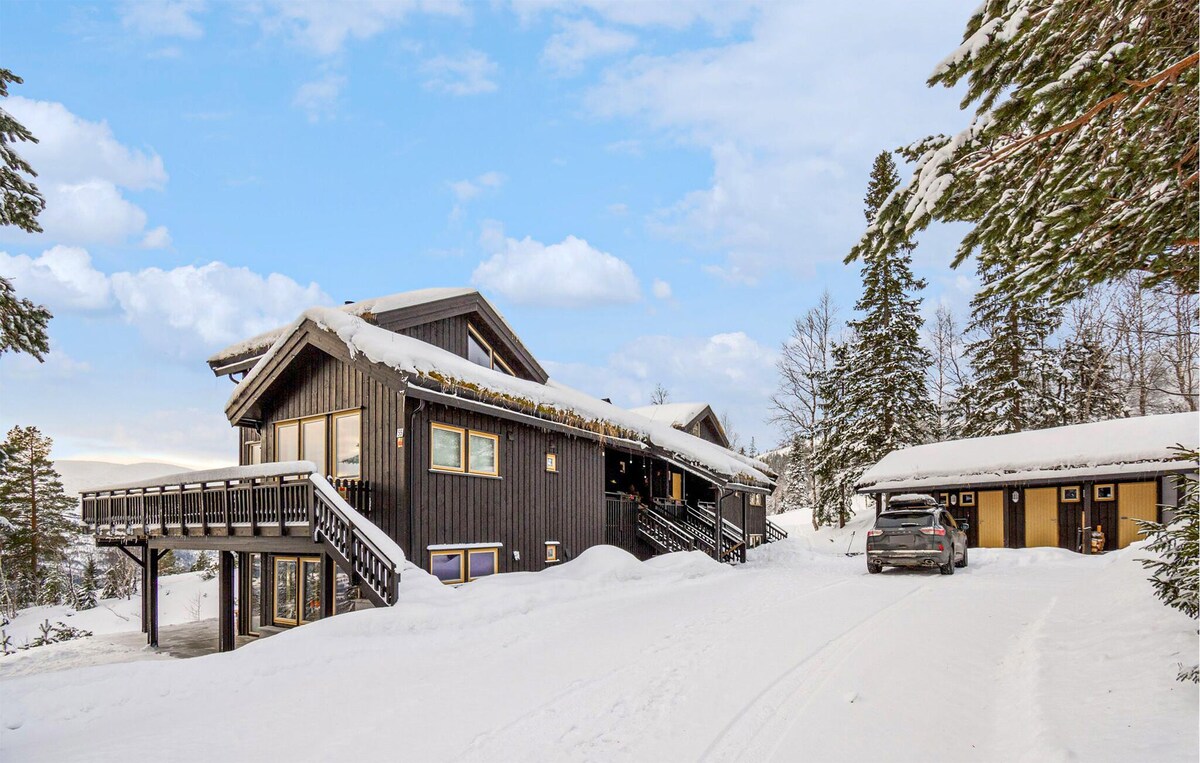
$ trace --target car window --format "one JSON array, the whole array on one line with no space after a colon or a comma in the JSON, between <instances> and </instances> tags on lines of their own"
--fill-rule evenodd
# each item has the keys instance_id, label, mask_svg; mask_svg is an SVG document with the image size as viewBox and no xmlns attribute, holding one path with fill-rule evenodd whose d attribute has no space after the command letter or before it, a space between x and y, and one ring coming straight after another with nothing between
<instances>
[{"instance_id":1,"label":"car window","mask_svg":"<svg viewBox=\"0 0 1200 763\"><path fill-rule=\"evenodd\" d=\"M906 527L928 527L933 525L934 516L933 512L891 512L879 516L875 526L882 529L894 529Z\"/></svg>"}]
</instances>

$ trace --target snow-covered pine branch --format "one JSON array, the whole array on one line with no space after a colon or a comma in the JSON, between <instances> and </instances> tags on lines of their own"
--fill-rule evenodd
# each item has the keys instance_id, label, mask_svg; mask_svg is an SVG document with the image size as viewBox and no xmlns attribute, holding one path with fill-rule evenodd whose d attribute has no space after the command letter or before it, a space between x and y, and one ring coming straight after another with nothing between
<instances>
[{"instance_id":1,"label":"snow-covered pine branch","mask_svg":"<svg viewBox=\"0 0 1200 763\"><path fill-rule=\"evenodd\" d=\"M998 257L1016 259L1000 286L1005 292L1065 300L1134 269L1149 272L1148 285L1170 282L1193 293L1200 289L1197 137L1199 128L1197 29L1200 17L1196 4L1129 0L1101 3L1078 0L986 0L968 23L962 44L936 67L928 85L968 85L962 107L975 109L970 125L952 136L931 136L900 151L915 166L911 180L889 198L848 259L854 259L895 246L935 220L972 223L955 256L956 266L975 252L989 265Z\"/></svg>"}]
</instances>

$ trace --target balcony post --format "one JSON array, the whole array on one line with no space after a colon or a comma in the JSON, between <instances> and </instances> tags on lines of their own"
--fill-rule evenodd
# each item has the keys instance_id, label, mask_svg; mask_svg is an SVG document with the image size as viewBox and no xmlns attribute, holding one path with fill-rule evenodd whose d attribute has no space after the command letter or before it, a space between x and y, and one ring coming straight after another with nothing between
<instances>
[{"instance_id":1,"label":"balcony post","mask_svg":"<svg viewBox=\"0 0 1200 763\"><path fill-rule=\"evenodd\" d=\"M217 553L219 557L218 570L219 585L218 648L220 652L233 651L235 644L234 600L233 576L234 572L233 555L231 551L222 550Z\"/></svg>"}]
</instances>

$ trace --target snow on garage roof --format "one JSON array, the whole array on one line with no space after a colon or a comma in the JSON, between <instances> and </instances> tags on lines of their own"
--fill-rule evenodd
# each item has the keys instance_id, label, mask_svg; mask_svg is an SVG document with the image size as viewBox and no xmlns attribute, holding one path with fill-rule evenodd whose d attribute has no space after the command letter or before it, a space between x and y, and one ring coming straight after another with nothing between
<instances>
[{"instance_id":1,"label":"snow on garage roof","mask_svg":"<svg viewBox=\"0 0 1200 763\"><path fill-rule=\"evenodd\" d=\"M630 408L629 410L657 422L679 427L684 427L700 415L709 406L704 402L690 402L688 403L667 403Z\"/></svg>"},{"instance_id":2,"label":"snow on garage roof","mask_svg":"<svg viewBox=\"0 0 1200 763\"><path fill-rule=\"evenodd\" d=\"M481 390L508 404L517 406L547 420L560 421L565 417L600 431L615 429L630 437L673 454L679 459L733 480L768 485L773 483L771 468L765 464L674 428L668 424L650 421L644 417L554 381L543 384L514 377L479 365L431 344L375 326L342 310L330 308L313 308L306 311L282 333L263 358L236 387L225 408L229 412L285 343L307 321L344 342L352 357L361 354L366 360L439 384L448 390Z\"/></svg>"},{"instance_id":3,"label":"snow on garage roof","mask_svg":"<svg viewBox=\"0 0 1200 763\"><path fill-rule=\"evenodd\" d=\"M1197 462L1181 460L1174 446L1181 445L1194 450L1200 445L1200 414L1191 412L1111 420L1010 434L926 444L891 452L863 474L857 487L860 492L877 492L963 485L979 485L1062 478L1117 476L1123 474L1197 469Z\"/></svg>"}]
</instances>

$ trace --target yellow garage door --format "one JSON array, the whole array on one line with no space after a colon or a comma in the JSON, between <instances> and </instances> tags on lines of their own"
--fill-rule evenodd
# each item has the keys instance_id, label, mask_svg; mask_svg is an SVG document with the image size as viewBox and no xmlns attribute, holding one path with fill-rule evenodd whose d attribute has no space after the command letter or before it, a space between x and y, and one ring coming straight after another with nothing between
<instances>
[{"instance_id":1,"label":"yellow garage door","mask_svg":"<svg viewBox=\"0 0 1200 763\"><path fill-rule=\"evenodd\" d=\"M1027 489L1025 493L1025 547L1057 547L1059 544L1057 487Z\"/></svg>"},{"instance_id":2,"label":"yellow garage door","mask_svg":"<svg viewBox=\"0 0 1200 763\"><path fill-rule=\"evenodd\" d=\"M1004 531L1004 491L983 491L978 493L978 542L981 547L990 548L1000 548L1004 547L1005 536Z\"/></svg>"},{"instance_id":3,"label":"yellow garage door","mask_svg":"<svg viewBox=\"0 0 1200 763\"><path fill-rule=\"evenodd\" d=\"M1122 483L1117 485L1119 522L1118 547L1123 548L1144 537L1134 519L1157 521L1158 516L1157 505L1157 487L1155 481L1134 483Z\"/></svg>"}]
</instances>

